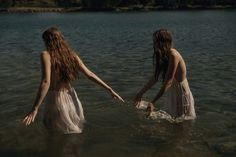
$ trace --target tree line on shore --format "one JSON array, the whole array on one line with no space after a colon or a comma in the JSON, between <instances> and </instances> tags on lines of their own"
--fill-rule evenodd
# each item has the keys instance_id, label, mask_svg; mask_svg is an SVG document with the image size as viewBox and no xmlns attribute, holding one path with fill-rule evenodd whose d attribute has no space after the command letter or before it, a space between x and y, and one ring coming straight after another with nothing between
<instances>
[{"instance_id":1,"label":"tree line on shore","mask_svg":"<svg viewBox=\"0 0 236 157\"><path fill-rule=\"evenodd\" d=\"M15 7L61 7L65 8L72 7L78 7L94 9L104 9L108 8L127 7L137 6L140 7L150 7L171 8L187 8L191 6L196 6L204 8L204 7L219 6L230 6L235 7L236 5L236 0L0 0L0 7L2 8Z\"/></svg>"}]
</instances>

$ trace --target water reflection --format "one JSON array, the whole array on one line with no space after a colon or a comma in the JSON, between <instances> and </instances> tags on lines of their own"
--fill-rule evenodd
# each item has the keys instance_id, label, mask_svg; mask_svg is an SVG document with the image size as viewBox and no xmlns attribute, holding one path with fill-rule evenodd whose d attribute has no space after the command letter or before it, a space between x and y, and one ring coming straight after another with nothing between
<instances>
[{"instance_id":1,"label":"water reflection","mask_svg":"<svg viewBox=\"0 0 236 157\"><path fill-rule=\"evenodd\" d=\"M46 151L48 157L68 157L66 156L73 157L80 157L81 155L82 148L81 147L83 144L84 139L82 138L84 137L79 134L68 134L64 135L60 134L49 134L47 143L48 143L47 151Z\"/></svg>"}]
</instances>

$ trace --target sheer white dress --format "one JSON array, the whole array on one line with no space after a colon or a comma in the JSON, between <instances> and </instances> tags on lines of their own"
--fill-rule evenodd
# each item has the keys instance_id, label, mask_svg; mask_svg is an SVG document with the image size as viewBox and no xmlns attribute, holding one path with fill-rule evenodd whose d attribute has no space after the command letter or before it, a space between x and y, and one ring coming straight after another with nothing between
<instances>
[{"instance_id":1,"label":"sheer white dress","mask_svg":"<svg viewBox=\"0 0 236 157\"><path fill-rule=\"evenodd\" d=\"M167 111L171 116L176 118L179 117L180 117L187 120L188 119L195 119L196 117L196 115L194 105L194 99L191 92L187 79L186 79L181 82L178 82L175 78L170 88L168 89L167 94L167 103L166 105Z\"/></svg>"},{"instance_id":2,"label":"sheer white dress","mask_svg":"<svg viewBox=\"0 0 236 157\"><path fill-rule=\"evenodd\" d=\"M70 87L70 89L64 89L59 91L53 90L49 90L49 91L46 98L45 105L44 119L44 123L47 129L51 131L59 132L65 134L76 133L80 133L82 132L83 124L85 121L82 104L78 98L78 97L74 88Z\"/></svg>"}]
</instances>

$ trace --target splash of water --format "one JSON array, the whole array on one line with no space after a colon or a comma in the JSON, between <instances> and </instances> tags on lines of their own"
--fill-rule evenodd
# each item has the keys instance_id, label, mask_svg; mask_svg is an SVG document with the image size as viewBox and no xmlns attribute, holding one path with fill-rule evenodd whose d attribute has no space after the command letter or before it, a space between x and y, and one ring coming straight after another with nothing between
<instances>
[{"instance_id":1,"label":"splash of water","mask_svg":"<svg viewBox=\"0 0 236 157\"><path fill-rule=\"evenodd\" d=\"M186 120L191 120L194 118L187 116L183 116L185 115L178 117L173 117L165 111L163 110L157 110L152 112L148 115L147 116L148 119L157 120L166 120L170 122L171 123L177 123L182 122ZM148 105L150 102L142 100L141 100L136 107L138 109L142 110L146 110Z\"/></svg>"}]
</instances>

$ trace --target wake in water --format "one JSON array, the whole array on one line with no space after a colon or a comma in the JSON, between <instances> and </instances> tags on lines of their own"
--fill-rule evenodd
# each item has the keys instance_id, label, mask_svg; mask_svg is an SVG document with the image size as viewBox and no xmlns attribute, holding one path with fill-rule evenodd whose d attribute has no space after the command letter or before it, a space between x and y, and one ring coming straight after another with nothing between
<instances>
[{"instance_id":1,"label":"wake in water","mask_svg":"<svg viewBox=\"0 0 236 157\"><path fill-rule=\"evenodd\" d=\"M177 123L182 122L186 120L192 120L195 118L188 116L183 116L185 115L178 117L174 117L169 114L165 111L161 110L156 110L158 111L154 111L147 115L148 120L149 119L158 120L166 120L172 123ZM136 107L138 109L142 110L146 110L148 106L148 105L150 102L142 100Z\"/></svg>"}]
</instances>

